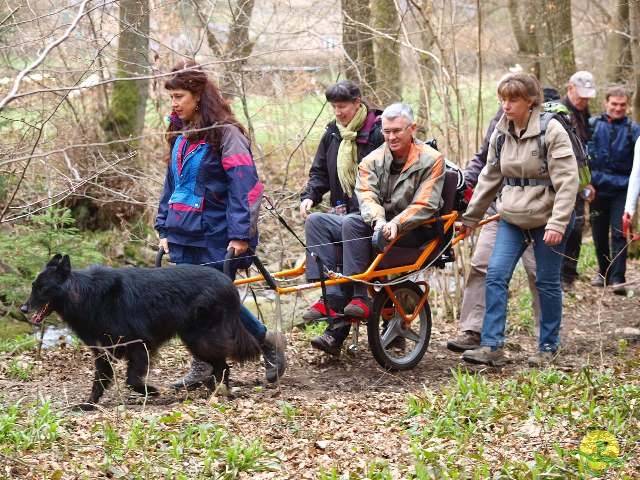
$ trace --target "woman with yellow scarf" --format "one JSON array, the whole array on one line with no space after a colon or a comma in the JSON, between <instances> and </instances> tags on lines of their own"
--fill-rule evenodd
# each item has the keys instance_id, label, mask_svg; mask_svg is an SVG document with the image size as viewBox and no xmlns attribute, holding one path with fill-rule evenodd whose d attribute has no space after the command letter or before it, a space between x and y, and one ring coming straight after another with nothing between
<instances>
[{"instance_id":1,"label":"woman with yellow scarf","mask_svg":"<svg viewBox=\"0 0 640 480\"><path fill-rule=\"evenodd\" d=\"M305 220L306 244L311 246L307 251L307 281L317 281L320 277L316 260L310 254L315 253L324 261L327 268L334 270L338 267L330 263L329 259L335 258L333 250L337 247L331 242L339 242L342 237L342 223L346 214L359 214L359 208L354 189L359 163L368 154L384 143L380 120L381 111L373 109L363 101L359 87L351 81L343 80L327 88L325 95L333 110L336 119L328 124L319 145L309 173L309 179L301 195L300 214ZM326 305L321 298L302 315L306 321L318 320L342 311L347 299L351 297L350 292L344 290L349 285L327 287ZM336 355L349 332L349 326L342 329L328 329L324 334L312 340L312 346ZM331 209L329 213L309 213L312 207L321 203L323 196L329 191ZM320 337L325 341L318 343Z\"/></svg>"}]
</instances>

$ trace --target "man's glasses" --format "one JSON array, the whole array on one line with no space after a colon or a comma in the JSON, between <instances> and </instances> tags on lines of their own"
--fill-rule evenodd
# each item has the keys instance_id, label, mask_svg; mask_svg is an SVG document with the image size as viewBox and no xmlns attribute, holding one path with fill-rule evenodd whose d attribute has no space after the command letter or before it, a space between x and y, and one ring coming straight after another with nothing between
<instances>
[{"instance_id":1,"label":"man's glasses","mask_svg":"<svg viewBox=\"0 0 640 480\"><path fill-rule=\"evenodd\" d=\"M385 137L392 135L396 136L400 134L404 131L410 126L408 125L402 128L386 129L382 129L382 132Z\"/></svg>"}]
</instances>

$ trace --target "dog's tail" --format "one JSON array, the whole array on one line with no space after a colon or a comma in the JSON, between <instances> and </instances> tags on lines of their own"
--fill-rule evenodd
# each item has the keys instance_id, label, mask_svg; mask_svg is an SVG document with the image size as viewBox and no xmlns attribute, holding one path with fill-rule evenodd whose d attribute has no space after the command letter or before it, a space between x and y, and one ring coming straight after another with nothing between
<instances>
[{"instance_id":1,"label":"dog's tail","mask_svg":"<svg viewBox=\"0 0 640 480\"><path fill-rule=\"evenodd\" d=\"M235 328L234 348L230 355L232 359L241 363L244 362L258 359L262 349L257 339L246 329L239 319Z\"/></svg>"},{"instance_id":2,"label":"dog's tail","mask_svg":"<svg viewBox=\"0 0 640 480\"><path fill-rule=\"evenodd\" d=\"M244 326L240 318L240 301L235 287L231 286L227 292L219 288L217 292L211 287L206 287L201 294L192 305L194 313L192 317L193 323L186 330L183 340L192 347L205 350L199 354L195 351L196 356L206 359L205 352L210 356L214 351L218 356L230 358L241 363L247 361L256 360L261 352L261 347L259 342ZM199 332L194 336L194 331Z\"/></svg>"}]
</instances>

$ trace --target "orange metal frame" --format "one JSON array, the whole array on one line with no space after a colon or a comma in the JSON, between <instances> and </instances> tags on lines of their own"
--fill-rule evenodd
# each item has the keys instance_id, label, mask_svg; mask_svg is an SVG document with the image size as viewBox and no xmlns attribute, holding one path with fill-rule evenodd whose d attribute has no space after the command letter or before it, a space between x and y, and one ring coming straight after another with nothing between
<instances>
[{"instance_id":1,"label":"orange metal frame","mask_svg":"<svg viewBox=\"0 0 640 480\"><path fill-rule=\"evenodd\" d=\"M399 236L385 248L384 252L378 254L365 272L347 277L330 278L324 282L326 286L348 283L354 280L360 280L368 282L388 276L409 273L420 269L424 263L441 244L443 238L437 238L430 241L414 263L397 267L377 269L391 248L398 241ZM429 292L428 284L425 291L413 312L405 312L390 286L384 286L386 293L396 306L397 311L402 317L406 325L410 324L417 316L427 301ZM276 287L276 293L281 294L291 293L321 287L321 281L286 287ZM299 277L305 273L305 263L295 268L279 271L272 274L274 280ZM428 220L425 225L440 221L444 222L443 228L444 232L449 232L453 228L459 212L453 211L452 213ZM262 274L242 279L237 279L234 283L238 285L248 284L263 281L264 278ZM480 225L498 219L497 215L484 220ZM456 243L464 237L459 235L453 239L452 244Z\"/></svg>"}]
</instances>

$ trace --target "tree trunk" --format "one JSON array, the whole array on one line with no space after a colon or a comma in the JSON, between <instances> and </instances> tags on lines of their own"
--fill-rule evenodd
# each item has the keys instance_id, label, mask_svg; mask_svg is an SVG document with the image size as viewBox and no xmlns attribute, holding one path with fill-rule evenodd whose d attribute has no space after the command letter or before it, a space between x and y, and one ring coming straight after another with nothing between
<instances>
[{"instance_id":1,"label":"tree trunk","mask_svg":"<svg viewBox=\"0 0 640 480\"><path fill-rule=\"evenodd\" d=\"M631 35L630 48L633 65L633 76L631 84L634 91L632 110L633 114L633 120L640 123L640 0L629 1L629 8L630 30Z\"/></svg>"},{"instance_id":2,"label":"tree trunk","mask_svg":"<svg viewBox=\"0 0 640 480\"><path fill-rule=\"evenodd\" d=\"M121 0L119 9L120 31L117 54L117 72L116 77L120 79L147 75L149 71L149 0ZM111 95L110 108L102 122L102 126L108 141L138 136L143 131L149 80L122 80L114 83ZM122 144L116 144L114 148L120 150L125 150L129 146Z\"/></svg>"},{"instance_id":3,"label":"tree trunk","mask_svg":"<svg viewBox=\"0 0 640 480\"><path fill-rule=\"evenodd\" d=\"M421 67L420 72L422 78L420 82L420 108L419 127L425 134L430 131L431 125L430 109L431 97L431 90L437 74L439 67L431 56L421 53L419 58ZM421 48L426 51L430 51L434 48L435 42L435 36L432 29L425 25L420 28L420 35L422 44ZM419 11L420 17L414 14L417 24L421 25L426 19L433 18L434 14L432 0L423 0ZM413 4L409 4L410 9L414 8Z\"/></svg>"},{"instance_id":4,"label":"tree trunk","mask_svg":"<svg viewBox=\"0 0 640 480\"><path fill-rule=\"evenodd\" d=\"M232 17L232 22L229 28L229 34L226 42L223 46L208 25L208 16L204 7L198 2L194 2L195 11L206 34L207 42L212 52L224 62L219 82L222 95L229 99L242 96L242 69L253 50L254 42L249 39L249 29L255 2L254 0L239 0L235 6L229 3Z\"/></svg>"},{"instance_id":5,"label":"tree trunk","mask_svg":"<svg viewBox=\"0 0 640 480\"><path fill-rule=\"evenodd\" d=\"M533 73L536 77L540 77L541 68L539 55L540 51L537 37L539 12L537 0L523 3L515 0L509 0L508 7L512 29L518 48L519 61L525 72ZM520 18L526 19L524 24L520 23Z\"/></svg>"},{"instance_id":6,"label":"tree trunk","mask_svg":"<svg viewBox=\"0 0 640 480\"><path fill-rule=\"evenodd\" d=\"M543 85L549 85L559 89L568 82L569 78L576 70L573 42L571 8L571 0L546 0L539 5L541 16L541 27L538 31L538 45L542 47L544 54L541 64L540 79Z\"/></svg>"},{"instance_id":7,"label":"tree trunk","mask_svg":"<svg viewBox=\"0 0 640 480\"><path fill-rule=\"evenodd\" d=\"M240 96L242 90L241 83L242 67L247 63L247 57L251 54L254 44L249 39L249 30L254 4L254 0L241 0L233 11L233 19L225 51L225 58L233 61L227 64L225 71L225 75L221 84L221 89L224 95L229 97Z\"/></svg>"},{"instance_id":8,"label":"tree trunk","mask_svg":"<svg viewBox=\"0 0 640 480\"><path fill-rule=\"evenodd\" d=\"M373 0L374 29L384 35L376 37L374 41L375 59L375 65L377 74L376 95L381 106L385 106L400 100L402 85L400 75L400 51L399 44L396 40L398 35L399 21L394 0ZM387 35L393 38L386 38Z\"/></svg>"},{"instance_id":9,"label":"tree trunk","mask_svg":"<svg viewBox=\"0 0 640 480\"><path fill-rule=\"evenodd\" d=\"M632 63L629 36L629 2L621 0L617 4L616 13L609 25L605 56L607 63L606 77L608 83L624 83L632 74L631 67Z\"/></svg>"},{"instance_id":10,"label":"tree trunk","mask_svg":"<svg viewBox=\"0 0 640 480\"><path fill-rule=\"evenodd\" d=\"M371 96L376 82L376 75L374 63L374 48L371 34L363 29L361 25L370 25L371 11L368 0L342 0L343 28L343 45L346 57L346 66L345 70L346 78L360 85L362 91L365 96Z\"/></svg>"}]
</instances>

